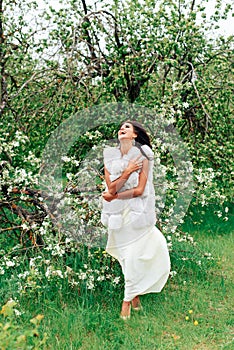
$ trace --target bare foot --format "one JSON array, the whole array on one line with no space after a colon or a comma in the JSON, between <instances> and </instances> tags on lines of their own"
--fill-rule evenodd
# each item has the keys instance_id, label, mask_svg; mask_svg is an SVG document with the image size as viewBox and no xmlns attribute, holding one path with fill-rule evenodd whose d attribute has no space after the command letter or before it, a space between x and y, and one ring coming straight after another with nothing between
<instances>
[{"instance_id":1,"label":"bare foot","mask_svg":"<svg viewBox=\"0 0 234 350\"><path fill-rule=\"evenodd\" d=\"M137 311L141 310L142 308L139 296L137 296L132 300L131 304L132 302L132 308Z\"/></svg>"},{"instance_id":2,"label":"bare foot","mask_svg":"<svg viewBox=\"0 0 234 350\"><path fill-rule=\"evenodd\" d=\"M120 317L125 320L129 319L130 317L131 307L131 303L126 301L123 301L122 306Z\"/></svg>"}]
</instances>

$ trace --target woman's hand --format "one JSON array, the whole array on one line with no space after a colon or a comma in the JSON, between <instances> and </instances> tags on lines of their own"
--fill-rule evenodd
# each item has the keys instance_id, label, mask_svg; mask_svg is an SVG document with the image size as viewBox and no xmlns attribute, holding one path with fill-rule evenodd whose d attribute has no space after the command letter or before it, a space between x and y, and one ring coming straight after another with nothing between
<instances>
[{"instance_id":1,"label":"woman's hand","mask_svg":"<svg viewBox=\"0 0 234 350\"><path fill-rule=\"evenodd\" d=\"M117 194L112 194L108 192L104 192L103 194L102 192L102 196L106 201L111 202L112 200L117 198Z\"/></svg>"},{"instance_id":2,"label":"woman's hand","mask_svg":"<svg viewBox=\"0 0 234 350\"><path fill-rule=\"evenodd\" d=\"M138 170L142 168L143 163L141 159L140 161L141 155L138 156L138 157L132 160L130 160L126 169L129 173L131 173Z\"/></svg>"},{"instance_id":3,"label":"woman's hand","mask_svg":"<svg viewBox=\"0 0 234 350\"><path fill-rule=\"evenodd\" d=\"M113 181L110 180L110 174L106 167L104 168L105 170L105 181L107 185L108 189L108 192L103 193L103 198L108 201L110 201L117 198L117 197L116 193L119 192L132 173L143 168L143 161L139 159L143 156L139 155L139 156L132 160L130 160L127 167L123 172L120 177Z\"/></svg>"}]
</instances>

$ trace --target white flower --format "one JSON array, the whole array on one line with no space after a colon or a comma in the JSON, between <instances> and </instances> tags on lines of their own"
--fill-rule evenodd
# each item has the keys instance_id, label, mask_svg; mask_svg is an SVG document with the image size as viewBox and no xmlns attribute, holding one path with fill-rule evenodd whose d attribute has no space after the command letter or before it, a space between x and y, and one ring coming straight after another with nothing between
<instances>
[{"instance_id":1,"label":"white flower","mask_svg":"<svg viewBox=\"0 0 234 350\"><path fill-rule=\"evenodd\" d=\"M172 242L168 243L167 242L167 246L169 250L170 250L172 246Z\"/></svg>"},{"instance_id":2,"label":"white flower","mask_svg":"<svg viewBox=\"0 0 234 350\"><path fill-rule=\"evenodd\" d=\"M175 271L170 271L169 275L172 277L176 276L177 272Z\"/></svg>"},{"instance_id":3,"label":"white flower","mask_svg":"<svg viewBox=\"0 0 234 350\"><path fill-rule=\"evenodd\" d=\"M94 289L94 284L92 280L88 280L87 285L87 289L91 289L89 290Z\"/></svg>"},{"instance_id":4,"label":"white flower","mask_svg":"<svg viewBox=\"0 0 234 350\"><path fill-rule=\"evenodd\" d=\"M41 235L45 235L46 233L46 229L41 226L39 229L39 231Z\"/></svg>"},{"instance_id":5,"label":"white flower","mask_svg":"<svg viewBox=\"0 0 234 350\"><path fill-rule=\"evenodd\" d=\"M19 145L19 141L14 141L16 140L12 141L12 146L15 147L19 147L20 143Z\"/></svg>"},{"instance_id":6,"label":"white flower","mask_svg":"<svg viewBox=\"0 0 234 350\"><path fill-rule=\"evenodd\" d=\"M11 298L10 298L8 302L6 303L9 305L13 304L14 307L17 303L17 300L15 300Z\"/></svg>"},{"instance_id":7,"label":"white flower","mask_svg":"<svg viewBox=\"0 0 234 350\"><path fill-rule=\"evenodd\" d=\"M23 230L28 230L29 228L29 226L25 223L24 222L21 226Z\"/></svg>"},{"instance_id":8,"label":"white flower","mask_svg":"<svg viewBox=\"0 0 234 350\"><path fill-rule=\"evenodd\" d=\"M8 261L10 260L6 261L6 265L7 267L11 267L15 266L15 262L13 261Z\"/></svg>"},{"instance_id":9,"label":"white flower","mask_svg":"<svg viewBox=\"0 0 234 350\"><path fill-rule=\"evenodd\" d=\"M63 162L67 162L71 161L71 158L66 156L62 156L61 159Z\"/></svg>"},{"instance_id":10,"label":"white flower","mask_svg":"<svg viewBox=\"0 0 234 350\"><path fill-rule=\"evenodd\" d=\"M182 86L182 84L178 82L175 82L172 86L172 90L174 91L179 90Z\"/></svg>"},{"instance_id":11,"label":"white flower","mask_svg":"<svg viewBox=\"0 0 234 350\"><path fill-rule=\"evenodd\" d=\"M77 160L75 160L73 161L74 165L79 166L80 162Z\"/></svg>"},{"instance_id":12,"label":"white flower","mask_svg":"<svg viewBox=\"0 0 234 350\"><path fill-rule=\"evenodd\" d=\"M61 278L63 278L64 277L62 271L60 270L54 270L53 272L52 270L52 275L57 276Z\"/></svg>"},{"instance_id":13,"label":"white flower","mask_svg":"<svg viewBox=\"0 0 234 350\"><path fill-rule=\"evenodd\" d=\"M72 274L73 272L72 268L71 268L68 266L66 266L66 270L67 274Z\"/></svg>"},{"instance_id":14,"label":"white flower","mask_svg":"<svg viewBox=\"0 0 234 350\"><path fill-rule=\"evenodd\" d=\"M189 103L185 102L184 101L183 106L184 108L188 108L189 107Z\"/></svg>"},{"instance_id":15,"label":"white flower","mask_svg":"<svg viewBox=\"0 0 234 350\"><path fill-rule=\"evenodd\" d=\"M66 237L65 242L65 244L67 244L73 241L72 240L70 237Z\"/></svg>"},{"instance_id":16,"label":"white flower","mask_svg":"<svg viewBox=\"0 0 234 350\"><path fill-rule=\"evenodd\" d=\"M72 285L71 286L75 287L73 286L78 286L79 284L79 282L78 282L73 279L70 281L68 282Z\"/></svg>"},{"instance_id":17,"label":"white flower","mask_svg":"<svg viewBox=\"0 0 234 350\"><path fill-rule=\"evenodd\" d=\"M97 281L101 281L100 282L105 280L105 276L103 274L102 276L98 276Z\"/></svg>"},{"instance_id":18,"label":"white flower","mask_svg":"<svg viewBox=\"0 0 234 350\"><path fill-rule=\"evenodd\" d=\"M116 277L115 277L113 281L113 284L117 285L118 284L120 280L120 276Z\"/></svg>"},{"instance_id":19,"label":"white flower","mask_svg":"<svg viewBox=\"0 0 234 350\"><path fill-rule=\"evenodd\" d=\"M25 279L29 274L29 271L26 271L23 273L18 274L18 278L20 278L21 280L21 278Z\"/></svg>"},{"instance_id":20,"label":"white flower","mask_svg":"<svg viewBox=\"0 0 234 350\"><path fill-rule=\"evenodd\" d=\"M211 253L207 252L203 254L205 255L203 256L210 257L212 256Z\"/></svg>"},{"instance_id":21,"label":"white flower","mask_svg":"<svg viewBox=\"0 0 234 350\"><path fill-rule=\"evenodd\" d=\"M79 277L78 275L79 279L84 280L87 278L87 274L84 272L80 272Z\"/></svg>"},{"instance_id":22,"label":"white flower","mask_svg":"<svg viewBox=\"0 0 234 350\"><path fill-rule=\"evenodd\" d=\"M15 315L18 316L22 315L22 314L19 310L15 309L14 308Z\"/></svg>"},{"instance_id":23,"label":"white flower","mask_svg":"<svg viewBox=\"0 0 234 350\"><path fill-rule=\"evenodd\" d=\"M69 181L71 181L73 177L73 174L71 173L67 173L66 176Z\"/></svg>"}]
</instances>

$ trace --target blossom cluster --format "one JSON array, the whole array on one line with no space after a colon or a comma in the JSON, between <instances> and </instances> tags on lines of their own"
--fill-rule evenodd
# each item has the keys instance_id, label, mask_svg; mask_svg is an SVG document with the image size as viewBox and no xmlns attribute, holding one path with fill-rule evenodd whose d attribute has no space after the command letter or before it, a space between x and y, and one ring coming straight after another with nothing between
<instances>
[{"instance_id":1,"label":"blossom cluster","mask_svg":"<svg viewBox=\"0 0 234 350\"><path fill-rule=\"evenodd\" d=\"M5 212L10 218L9 222L5 221L2 227L7 232L11 229L10 222L14 222L13 232L17 232L10 244L0 250L0 275L12 281L17 281L19 293L24 293L29 290L38 292L46 288L46 283L57 283L58 288L62 288L59 281L64 281L75 288L80 288L85 285L88 290L93 290L102 283L109 282L115 289L121 282L121 271L118 264L103 251L107 235L106 229L100 225L101 193L105 187L101 165L103 142L99 145L94 144L86 158L81 161L72 156L62 156L62 162L67 165L65 176L65 185L62 192L61 185L48 178L46 183L54 185L46 188L47 192L40 191L37 195L38 177L40 161L27 146L28 138L21 132L16 132L14 138L9 139L7 133L1 136L1 146L2 151L0 163L1 191L1 201L6 207ZM156 198L156 209L160 228L165 234L172 257L175 262L172 276L176 276L181 264L192 263L199 268L205 267L208 261L214 260L209 252L200 252L191 235L178 231L177 226L183 222L183 217L186 213L186 209L180 208L180 212L173 209L178 195L178 187L182 192L190 186L186 178L192 174L192 165L187 159L181 167L176 168L171 158L166 164L162 154L168 147L156 139L153 147L155 155L155 169L154 174ZM204 188L209 194L209 189L213 188L214 170L210 169L194 170L198 188L196 192L203 201ZM74 266L73 262L67 262L68 256L83 255L79 253L82 247L87 247L88 250L78 268ZM84 136L92 141L100 138L100 134L95 131L93 137L91 132ZM29 197L27 189L33 189L33 195ZM9 203L14 204L13 209L9 211ZM216 199L224 200L217 193ZM225 206L225 217L229 213ZM16 207L20 207L18 211L12 211ZM93 247L102 247L93 251ZM161 145L162 151L157 150ZM210 197L206 197L206 204ZM218 215L223 216L221 210ZM36 208L34 213L34 204Z\"/></svg>"}]
</instances>

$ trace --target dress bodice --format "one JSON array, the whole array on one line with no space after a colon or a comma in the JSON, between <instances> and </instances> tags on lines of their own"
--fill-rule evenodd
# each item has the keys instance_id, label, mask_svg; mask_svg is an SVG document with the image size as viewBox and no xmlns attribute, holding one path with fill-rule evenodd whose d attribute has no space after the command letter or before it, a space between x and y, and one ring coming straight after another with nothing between
<instances>
[{"instance_id":1,"label":"dress bodice","mask_svg":"<svg viewBox=\"0 0 234 350\"><path fill-rule=\"evenodd\" d=\"M116 199L109 202L103 200L103 206L101 219L102 223L110 228L117 228L122 226L124 213L128 212L130 214L132 225L136 224L138 226L155 223L156 220L155 215L155 198L153 182L153 162L154 156L152 150L146 145L142 146L143 154L138 147L132 146L128 153L123 155L118 147L109 147L104 149L104 163L106 168L110 174L110 180L113 181L119 177L126 168L130 160L137 158L140 154L140 160L149 159L149 169L146 186L142 195L141 196L128 199ZM120 192L136 187L137 187L138 183L140 170L139 170L132 173L121 189Z\"/></svg>"}]
</instances>

